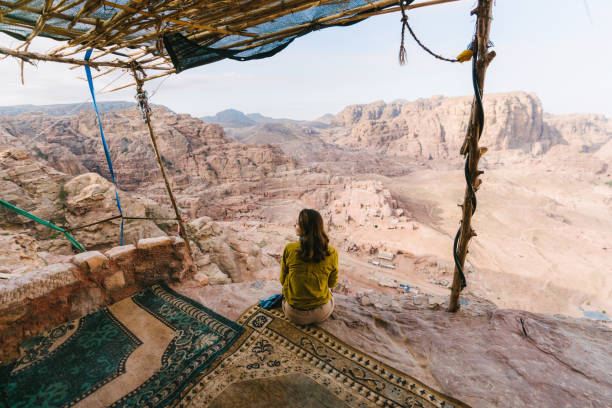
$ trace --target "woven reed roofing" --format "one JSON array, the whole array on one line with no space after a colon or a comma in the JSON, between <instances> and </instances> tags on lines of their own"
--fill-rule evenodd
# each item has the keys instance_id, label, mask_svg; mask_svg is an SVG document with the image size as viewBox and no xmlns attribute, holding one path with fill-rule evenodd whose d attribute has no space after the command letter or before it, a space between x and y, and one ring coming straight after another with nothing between
<instances>
[{"instance_id":1,"label":"woven reed roofing","mask_svg":"<svg viewBox=\"0 0 612 408\"><path fill-rule=\"evenodd\" d=\"M349 25L379 14L399 11L398 0L211 0L207 1L51 0L0 0L0 31L22 41L16 49L0 48L0 53L29 61L43 60L110 68L98 75L119 68L131 68L135 62L149 74L150 79L227 58L242 60L268 57L283 49L294 39L312 31L332 26ZM29 43L37 36L49 37L61 41L57 47L43 54L28 52ZM415 3L405 0L406 10L458 0L437 0ZM95 48L90 62L86 63L76 55L90 48Z\"/></svg>"}]
</instances>

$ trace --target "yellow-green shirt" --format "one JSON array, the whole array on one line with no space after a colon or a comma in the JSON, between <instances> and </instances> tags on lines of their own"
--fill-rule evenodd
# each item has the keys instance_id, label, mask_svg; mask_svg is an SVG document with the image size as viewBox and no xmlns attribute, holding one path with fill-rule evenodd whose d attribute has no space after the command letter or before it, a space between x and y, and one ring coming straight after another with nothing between
<instances>
[{"instance_id":1,"label":"yellow-green shirt","mask_svg":"<svg viewBox=\"0 0 612 408\"><path fill-rule=\"evenodd\" d=\"M299 259L300 242L288 243L284 250L281 265L281 270L280 281L283 286L283 295L286 300L291 306L302 309L310 309L327 303L331 298L331 293L329 289L337 284L338 280L338 255L336 250L329 245L328 248L330 255L319 263L309 262L305 262Z\"/></svg>"}]
</instances>

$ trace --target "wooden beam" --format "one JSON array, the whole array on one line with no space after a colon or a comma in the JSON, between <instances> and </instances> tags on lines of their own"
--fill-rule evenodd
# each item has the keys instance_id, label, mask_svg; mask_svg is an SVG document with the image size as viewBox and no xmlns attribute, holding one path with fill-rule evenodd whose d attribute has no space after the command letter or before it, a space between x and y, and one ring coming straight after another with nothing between
<instances>
[{"instance_id":1,"label":"wooden beam","mask_svg":"<svg viewBox=\"0 0 612 408\"><path fill-rule=\"evenodd\" d=\"M64 58L42 54L33 52L19 51L14 50L3 47L0 47L0 54L14 57L30 63L34 60L37 61L44 61L57 62L84 66L88 65L94 68L105 67L110 67L129 68L129 64L122 62L103 61L99 62L88 62L83 60L71 58Z\"/></svg>"},{"instance_id":2,"label":"wooden beam","mask_svg":"<svg viewBox=\"0 0 612 408\"><path fill-rule=\"evenodd\" d=\"M175 73L174 67L165 72L157 75L149 76L145 78L140 80L143 83L148 81L166 76ZM105 93L110 93L123 89L134 86L136 86L139 84L136 82L132 82L112 89L108 91L104 92Z\"/></svg>"},{"instance_id":3,"label":"wooden beam","mask_svg":"<svg viewBox=\"0 0 612 408\"><path fill-rule=\"evenodd\" d=\"M157 161L159 167L174 210L179 224L181 237L184 239L188 253L195 268L195 262L194 262L187 232L184 224L167 176L158 148L156 138L152 126L150 118L150 112L148 108L144 110L145 119L149 132L154 151ZM143 92L142 85L143 87L143 80L139 77L138 73L134 67L131 67L137 88L137 92L139 93Z\"/></svg>"},{"instance_id":4,"label":"wooden beam","mask_svg":"<svg viewBox=\"0 0 612 408\"><path fill-rule=\"evenodd\" d=\"M472 104L470 120L464 143L461 149L461 154L466 155L467 180L470 184L466 187L462 207L462 217L457 246L453 248L455 259L454 275L449 303L447 312L455 312L460 308L459 297L462 287L461 271L464 271L465 259L467 255L469 240L476 235L471 225L472 216L475 210L475 192L481 184L479 177L482 173L478 168L478 163L482 155L486 152L486 148L479 148L479 140L484 124L482 109L477 92L482 96L486 71L488 64L495 55L494 52L489 53L488 48L492 11L494 0L479 0L477 8L471 12L477 15L477 26L474 45L477 51L476 59L472 61L479 90L475 90L475 94Z\"/></svg>"},{"instance_id":5,"label":"wooden beam","mask_svg":"<svg viewBox=\"0 0 612 408\"><path fill-rule=\"evenodd\" d=\"M20 47L25 47L25 50L27 50L28 46L34 37L35 38L41 32L45 26L46 21L50 18L47 14L52 4L53 0L45 0L43 8L38 18L35 26L31 33L27 37L24 43L21 44Z\"/></svg>"},{"instance_id":6,"label":"wooden beam","mask_svg":"<svg viewBox=\"0 0 612 408\"><path fill-rule=\"evenodd\" d=\"M36 23L21 19L17 19L10 16L4 16L2 22L5 24L29 29L34 30L36 26ZM49 25L44 25L42 31L47 33L65 37L68 38L72 38L76 35L74 31L70 31L62 28Z\"/></svg>"}]
</instances>

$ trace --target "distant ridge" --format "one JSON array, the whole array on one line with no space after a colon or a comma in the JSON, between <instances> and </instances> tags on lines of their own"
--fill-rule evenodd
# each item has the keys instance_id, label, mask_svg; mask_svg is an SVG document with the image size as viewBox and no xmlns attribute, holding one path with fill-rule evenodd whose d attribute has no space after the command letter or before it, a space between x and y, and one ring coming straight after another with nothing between
<instances>
[{"instance_id":1,"label":"distant ridge","mask_svg":"<svg viewBox=\"0 0 612 408\"><path fill-rule=\"evenodd\" d=\"M200 118L203 122L218 124L226 128L240 128L258 125L274 123L292 123L294 124L307 123L307 121L303 121L281 118L273 118L265 116L259 113L252 113L246 114L235 109L228 109L223 111L222 111L213 116L205 116Z\"/></svg>"},{"instance_id":2,"label":"distant ridge","mask_svg":"<svg viewBox=\"0 0 612 408\"><path fill-rule=\"evenodd\" d=\"M253 126L259 123L250 118L242 112L234 109L228 109L223 111L222 111L213 116L207 116L199 118L204 122L218 124L227 127L237 128Z\"/></svg>"},{"instance_id":3,"label":"distant ridge","mask_svg":"<svg viewBox=\"0 0 612 408\"><path fill-rule=\"evenodd\" d=\"M59 116L74 115L84 110L93 110L92 103L86 103L82 104L76 103L71 104L36 105L27 104L23 105L0 106L0 115L11 116L15 116L23 113L40 112L50 116ZM107 102L98 102L98 107L101 112L105 112L130 108L136 106L136 103L124 101L109 101Z\"/></svg>"}]
</instances>

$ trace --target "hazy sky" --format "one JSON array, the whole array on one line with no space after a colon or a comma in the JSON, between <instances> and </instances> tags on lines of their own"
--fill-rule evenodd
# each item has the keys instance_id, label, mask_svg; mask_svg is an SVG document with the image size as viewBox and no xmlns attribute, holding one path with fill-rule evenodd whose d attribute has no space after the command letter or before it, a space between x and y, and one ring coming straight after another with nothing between
<instances>
[{"instance_id":1,"label":"hazy sky","mask_svg":"<svg viewBox=\"0 0 612 408\"><path fill-rule=\"evenodd\" d=\"M351 27L326 29L297 39L286 49L272 58L246 62L227 61L192 69L170 77L162 83L151 102L165 105L176 111L202 116L230 108L277 117L312 119L327 113L336 113L346 105L380 100L413 99L435 95L455 96L471 94L470 66L439 61L426 54L407 36L408 64L400 68L397 60L401 28L399 13L375 17ZM488 70L484 93L522 90L535 93L542 99L545 111L556 113L591 112L612 116L612 0L496 0L491 36L497 55ZM40 63L37 68L25 66L25 87L20 84L18 63L13 59L0 60L0 75L4 79L0 96L0 105L85 102L89 97L87 83L77 77L84 77L83 69L71 70L63 64ZM441 54L452 57L460 53L471 40L475 18L468 15L476 2L471 0L419 9L409 12L411 26L424 43ZM134 100L131 90L97 95L98 100ZM98 91L119 75L112 75L94 80ZM13 47L18 42L0 33L0 45ZM37 45L38 49L52 48L56 42L42 39ZM151 93L160 83L153 81L146 86ZM127 73L112 86L128 78Z\"/></svg>"}]
</instances>

